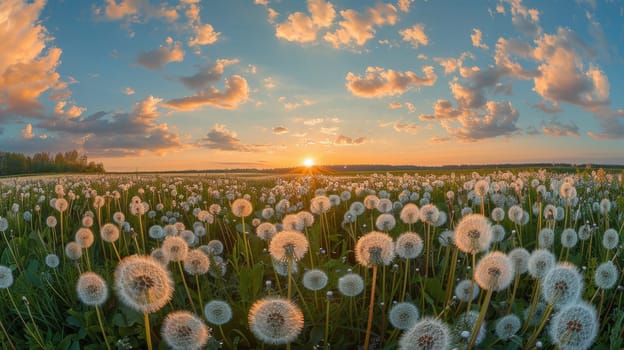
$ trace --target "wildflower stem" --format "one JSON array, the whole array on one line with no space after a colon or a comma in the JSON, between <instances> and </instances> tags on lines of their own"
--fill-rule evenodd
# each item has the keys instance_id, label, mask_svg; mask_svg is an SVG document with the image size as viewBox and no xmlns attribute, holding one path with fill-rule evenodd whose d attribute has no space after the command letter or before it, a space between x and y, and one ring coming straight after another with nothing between
<instances>
[{"instance_id":1,"label":"wildflower stem","mask_svg":"<svg viewBox=\"0 0 624 350\"><path fill-rule=\"evenodd\" d=\"M486 294L482 304L480 312L470 338L467 348L470 349L472 348L477 338L482 323L485 317L485 315L489 306L490 300L493 293L493 289L489 289Z\"/></svg>"},{"instance_id":2,"label":"wildflower stem","mask_svg":"<svg viewBox=\"0 0 624 350\"><path fill-rule=\"evenodd\" d=\"M144 314L144 323L146 336L147 348L148 350L152 350L151 334L150 327L149 315L146 311Z\"/></svg>"},{"instance_id":3,"label":"wildflower stem","mask_svg":"<svg viewBox=\"0 0 624 350\"><path fill-rule=\"evenodd\" d=\"M522 329L522 334L527 329L535 311L539 298L540 291L541 287L541 281L537 279L533 293L529 310Z\"/></svg>"},{"instance_id":4,"label":"wildflower stem","mask_svg":"<svg viewBox=\"0 0 624 350\"><path fill-rule=\"evenodd\" d=\"M177 263L179 270L183 283L187 297L190 303L194 313L197 313L189 290L188 285L186 281L181 262L179 260Z\"/></svg>"},{"instance_id":5,"label":"wildflower stem","mask_svg":"<svg viewBox=\"0 0 624 350\"><path fill-rule=\"evenodd\" d=\"M330 306L330 300L328 296L326 299L325 319L325 328L323 345L326 349L328 347L329 331L329 326Z\"/></svg>"},{"instance_id":6,"label":"wildflower stem","mask_svg":"<svg viewBox=\"0 0 624 350\"><path fill-rule=\"evenodd\" d=\"M535 330L523 349L523 350L527 350L532 349L533 346L537 339L537 338L546 324L547 321L553 309L553 305L549 303L543 315L540 323L537 329Z\"/></svg>"},{"instance_id":7,"label":"wildflower stem","mask_svg":"<svg viewBox=\"0 0 624 350\"><path fill-rule=\"evenodd\" d=\"M409 273L409 267L410 263L408 259L405 259L405 267L404 276L403 287L400 300L402 303L405 299L406 290L407 286L407 282Z\"/></svg>"},{"instance_id":8,"label":"wildflower stem","mask_svg":"<svg viewBox=\"0 0 624 350\"><path fill-rule=\"evenodd\" d=\"M369 308L365 340L363 349L369 349L370 338L372 327L374 304L376 284L377 273L378 265L374 263L372 267L373 271L371 286L371 295L369 304Z\"/></svg>"},{"instance_id":9,"label":"wildflower stem","mask_svg":"<svg viewBox=\"0 0 624 350\"><path fill-rule=\"evenodd\" d=\"M98 320L99 326L102 333L107 349L110 350L111 348L108 342L103 324L102 317L101 313L100 306L96 306L96 313Z\"/></svg>"},{"instance_id":10,"label":"wildflower stem","mask_svg":"<svg viewBox=\"0 0 624 350\"><path fill-rule=\"evenodd\" d=\"M15 346L12 341L4 326L4 325L1 319L0 320L0 327L5 337L6 338L11 349L16 350Z\"/></svg>"},{"instance_id":11,"label":"wildflower stem","mask_svg":"<svg viewBox=\"0 0 624 350\"><path fill-rule=\"evenodd\" d=\"M514 284L512 288L512 293L511 295L508 303L509 305L507 310L507 314L511 313L512 308L516 293L520 278L520 274L518 273L515 274Z\"/></svg>"}]
</instances>

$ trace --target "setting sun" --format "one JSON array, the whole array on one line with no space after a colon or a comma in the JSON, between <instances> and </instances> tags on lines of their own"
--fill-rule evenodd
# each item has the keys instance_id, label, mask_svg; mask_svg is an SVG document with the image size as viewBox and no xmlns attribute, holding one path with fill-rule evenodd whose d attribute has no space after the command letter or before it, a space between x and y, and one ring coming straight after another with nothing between
<instances>
[{"instance_id":1,"label":"setting sun","mask_svg":"<svg viewBox=\"0 0 624 350\"><path fill-rule=\"evenodd\" d=\"M312 167L314 164L314 159L310 158L306 158L305 160L304 158L303 165L306 167Z\"/></svg>"}]
</instances>

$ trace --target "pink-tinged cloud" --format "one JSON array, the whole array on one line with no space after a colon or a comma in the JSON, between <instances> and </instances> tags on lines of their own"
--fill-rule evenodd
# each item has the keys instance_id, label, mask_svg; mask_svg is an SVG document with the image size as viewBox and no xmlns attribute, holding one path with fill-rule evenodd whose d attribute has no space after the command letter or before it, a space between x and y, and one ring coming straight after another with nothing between
<instances>
[{"instance_id":1,"label":"pink-tinged cloud","mask_svg":"<svg viewBox=\"0 0 624 350\"><path fill-rule=\"evenodd\" d=\"M154 50L140 53L136 61L136 63L150 70L158 70L163 68L167 64L171 62L179 62L183 61L185 52L182 47L182 43L173 41L170 37L166 39L167 46L162 46Z\"/></svg>"},{"instance_id":2,"label":"pink-tinged cloud","mask_svg":"<svg viewBox=\"0 0 624 350\"><path fill-rule=\"evenodd\" d=\"M415 73L410 71L402 72L395 71L391 69L386 69L378 67L368 67L365 76L360 76L350 72L346 76L346 84L347 88L353 95L368 98L401 95L409 89L415 86L431 86L436 82L437 77L432 66L427 66L422 69L424 75L420 76Z\"/></svg>"},{"instance_id":3,"label":"pink-tinged cloud","mask_svg":"<svg viewBox=\"0 0 624 350\"><path fill-rule=\"evenodd\" d=\"M301 12L296 12L289 15L286 21L276 25L275 29L277 38L292 42L304 43L316 41L318 31L322 28L331 26L336 15L336 12L332 4L323 0L308 0L308 6L309 16Z\"/></svg>"},{"instance_id":4,"label":"pink-tinged cloud","mask_svg":"<svg viewBox=\"0 0 624 350\"><path fill-rule=\"evenodd\" d=\"M272 128L272 133L277 135L284 134L289 132L288 128L287 128L283 126L277 126Z\"/></svg>"},{"instance_id":5,"label":"pink-tinged cloud","mask_svg":"<svg viewBox=\"0 0 624 350\"><path fill-rule=\"evenodd\" d=\"M339 145L358 145L363 144L367 142L367 138L365 137L358 137L354 139L350 137L343 135L339 135L335 141L334 144Z\"/></svg>"},{"instance_id":6,"label":"pink-tinged cloud","mask_svg":"<svg viewBox=\"0 0 624 350\"><path fill-rule=\"evenodd\" d=\"M403 41L409 42L414 48L418 48L420 46L425 46L429 44L429 40L424 30L424 24L416 24L411 27L398 32L402 37Z\"/></svg>"},{"instance_id":7,"label":"pink-tinged cloud","mask_svg":"<svg viewBox=\"0 0 624 350\"><path fill-rule=\"evenodd\" d=\"M191 111L199 109L205 106L209 106L222 109L235 109L248 100L249 88L246 80L242 77L238 75L234 75L225 81L225 90L221 91L214 86L199 91L195 94L190 96L170 100L163 103L162 105L168 108L183 111Z\"/></svg>"},{"instance_id":8,"label":"pink-tinged cloud","mask_svg":"<svg viewBox=\"0 0 624 350\"><path fill-rule=\"evenodd\" d=\"M434 113L431 115L420 114L419 119L422 120L433 120L454 119L458 118L462 113L460 110L453 108L452 103L449 101L444 99L440 99L435 102L434 108Z\"/></svg>"},{"instance_id":9,"label":"pink-tinged cloud","mask_svg":"<svg viewBox=\"0 0 624 350\"><path fill-rule=\"evenodd\" d=\"M205 137L200 140L198 144L201 147L223 151L229 151L250 152L259 150L257 145L247 145L242 143L241 140L236 137L236 133L229 130L224 124L215 124Z\"/></svg>"},{"instance_id":10,"label":"pink-tinged cloud","mask_svg":"<svg viewBox=\"0 0 624 350\"><path fill-rule=\"evenodd\" d=\"M343 20L339 22L339 29L333 32L327 32L323 39L336 48L347 46L363 46L366 42L374 37L376 33L375 27L380 27L386 25L395 25L398 20L398 11L394 5L380 2L373 8L368 8L362 13L356 11L351 9L340 11Z\"/></svg>"},{"instance_id":11,"label":"pink-tinged cloud","mask_svg":"<svg viewBox=\"0 0 624 350\"><path fill-rule=\"evenodd\" d=\"M552 119L548 121L545 121L542 125L542 130L544 134L551 136L559 137L564 136L574 136L579 137L578 126L573 122L568 123L564 123L556 119Z\"/></svg>"},{"instance_id":12,"label":"pink-tinged cloud","mask_svg":"<svg viewBox=\"0 0 624 350\"><path fill-rule=\"evenodd\" d=\"M415 133L420 130L421 126L415 123L396 122L392 124L394 130L398 132L413 133Z\"/></svg>"},{"instance_id":13,"label":"pink-tinged cloud","mask_svg":"<svg viewBox=\"0 0 624 350\"><path fill-rule=\"evenodd\" d=\"M129 87L126 87L122 92L126 95L130 96L131 95L135 94L135 90Z\"/></svg>"},{"instance_id":14,"label":"pink-tinged cloud","mask_svg":"<svg viewBox=\"0 0 624 350\"><path fill-rule=\"evenodd\" d=\"M17 0L4 0L0 6L1 11L7 20L0 25L0 41L4 49L0 55L0 119L8 118L16 116L43 117L44 113L44 108L39 99L44 92L50 91L50 98L62 98L72 95L67 88L67 83L62 82L56 70L60 63L61 49L53 47L45 47L53 38L49 36L46 28L41 25L39 17L45 4L43 0L31 2L25 2Z\"/></svg>"},{"instance_id":15,"label":"pink-tinged cloud","mask_svg":"<svg viewBox=\"0 0 624 350\"><path fill-rule=\"evenodd\" d=\"M25 127L25 128L21 130L21 136L25 139L31 139L35 137L35 135L33 131L32 124L28 123Z\"/></svg>"},{"instance_id":16,"label":"pink-tinged cloud","mask_svg":"<svg viewBox=\"0 0 624 350\"><path fill-rule=\"evenodd\" d=\"M582 58L574 48L578 46L578 41L569 30L560 28L556 35L545 35L536 40L537 46L534 51L534 58L541 62L538 68L540 74L534 78L534 91L542 97L556 105L562 101L572 104L578 105L590 110L598 106L609 104L610 86L607 76L599 68L592 65L585 69Z\"/></svg>"},{"instance_id":17,"label":"pink-tinged cloud","mask_svg":"<svg viewBox=\"0 0 624 350\"><path fill-rule=\"evenodd\" d=\"M453 73L461 68L462 68L463 63L466 58L470 58L474 59L474 56L468 52L463 52L459 58L455 58L451 57L447 58L436 57L432 59L440 65L440 66L444 68L444 73L448 75L449 74Z\"/></svg>"},{"instance_id":18,"label":"pink-tinged cloud","mask_svg":"<svg viewBox=\"0 0 624 350\"><path fill-rule=\"evenodd\" d=\"M159 7L154 6L147 0L122 0L118 2L115 0L106 0L106 5L104 9L104 15L111 20L120 20L126 18L133 18L139 16L144 16L150 18L162 18L169 22L172 22L178 19L179 15L175 8L167 8L164 4ZM97 12L101 11L99 8Z\"/></svg>"},{"instance_id":19,"label":"pink-tinged cloud","mask_svg":"<svg viewBox=\"0 0 624 350\"><path fill-rule=\"evenodd\" d=\"M436 136L434 136L430 138L429 142L434 144L438 144L445 143L449 142L451 139L450 137Z\"/></svg>"},{"instance_id":20,"label":"pink-tinged cloud","mask_svg":"<svg viewBox=\"0 0 624 350\"><path fill-rule=\"evenodd\" d=\"M215 31L212 25L208 24L201 25L196 25L193 29L195 36L191 38L188 42L188 44L190 47L211 45L217 42L221 33Z\"/></svg>"},{"instance_id":21,"label":"pink-tinged cloud","mask_svg":"<svg viewBox=\"0 0 624 350\"><path fill-rule=\"evenodd\" d=\"M532 106L540 110L545 113L550 114L554 114L562 112L562 109L558 106L552 106L548 104L543 102L539 102Z\"/></svg>"},{"instance_id":22,"label":"pink-tinged cloud","mask_svg":"<svg viewBox=\"0 0 624 350\"><path fill-rule=\"evenodd\" d=\"M67 102L65 101L58 101L54 109L54 114L58 116L64 116L70 118L74 118L79 116L83 114L87 109L88 108L83 107L79 107L75 105L73 105L67 109L65 109Z\"/></svg>"},{"instance_id":23,"label":"pink-tinged cloud","mask_svg":"<svg viewBox=\"0 0 624 350\"><path fill-rule=\"evenodd\" d=\"M316 28L311 18L303 13L297 12L289 15L287 21L279 24L276 27L276 37L282 39L293 42L297 42L304 43L316 40Z\"/></svg>"},{"instance_id":24,"label":"pink-tinged cloud","mask_svg":"<svg viewBox=\"0 0 624 350\"><path fill-rule=\"evenodd\" d=\"M480 110L468 110L456 119L446 119L441 121L442 125L450 135L462 142L473 142L483 139L492 138L505 135L511 135L519 131L516 124L518 120L518 111L512 106L511 102L500 102L488 101L485 105L485 113L480 113Z\"/></svg>"},{"instance_id":25,"label":"pink-tinged cloud","mask_svg":"<svg viewBox=\"0 0 624 350\"><path fill-rule=\"evenodd\" d=\"M540 13L537 9L527 8L522 4L522 0L505 0L510 6L510 10L512 17L512 22L519 31L526 35L534 37L538 36L541 32L541 28L539 24L539 19ZM500 13L504 13L504 9L503 11Z\"/></svg>"},{"instance_id":26,"label":"pink-tinged cloud","mask_svg":"<svg viewBox=\"0 0 624 350\"><path fill-rule=\"evenodd\" d=\"M616 139L624 139L624 110L620 109L614 111L605 106L597 107L594 113L595 118L600 122L603 131L599 133L590 131L587 134L591 137L597 139L613 140Z\"/></svg>"},{"instance_id":27,"label":"pink-tinged cloud","mask_svg":"<svg viewBox=\"0 0 624 350\"><path fill-rule=\"evenodd\" d=\"M391 109L398 109L402 108L402 103L395 101L393 102L391 102L388 107Z\"/></svg>"},{"instance_id":28,"label":"pink-tinged cloud","mask_svg":"<svg viewBox=\"0 0 624 350\"><path fill-rule=\"evenodd\" d=\"M181 150L186 146L177 132L170 130L167 124L155 122L159 115L158 108L161 103L162 99L150 96L136 103L130 113L117 113L99 112L83 117L75 117L59 116L45 120L36 126L60 134L63 139L80 140L80 147L94 155L123 156L140 154L150 151L161 156L167 152Z\"/></svg>"},{"instance_id":29,"label":"pink-tinged cloud","mask_svg":"<svg viewBox=\"0 0 624 350\"><path fill-rule=\"evenodd\" d=\"M223 75L225 67L238 63L239 59L218 59L215 63L211 63L199 68L197 73L191 76L185 76L180 78L180 80L184 85L190 89L198 90L206 87L212 83L220 81Z\"/></svg>"},{"instance_id":30,"label":"pink-tinged cloud","mask_svg":"<svg viewBox=\"0 0 624 350\"><path fill-rule=\"evenodd\" d=\"M488 45L482 42L482 34L481 30L477 28L473 28L473 32L470 36L472 44L474 47L484 49L488 49Z\"/></svg>"},{"instance_id":31,"label":"pink-tinged cloud","mask_svg":"<svg viewBox=\"0 0 624 350\"><path fill-rule=\"evenodd\" d=\"M407 13L410 9L410 5L415 1L413 0L398 0L397 5L399 9L403 12Z\"/></svg>"}]
</instances>

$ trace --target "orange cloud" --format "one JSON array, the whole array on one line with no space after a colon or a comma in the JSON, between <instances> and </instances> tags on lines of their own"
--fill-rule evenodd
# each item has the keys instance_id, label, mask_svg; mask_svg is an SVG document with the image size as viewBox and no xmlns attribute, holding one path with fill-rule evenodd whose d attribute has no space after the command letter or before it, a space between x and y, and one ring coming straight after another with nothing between
<instances>
[{"instance_id":1,"label":"orange cloud","mask_svg":"<svg viewBox=\"0 0 624 350\"><path fill-rule=\"evenodd\" d=\"M315 41L317 36L317 32L322 28L331 26L335 17L336 13L331 3L320 0L308 0L308 9L310 16L300 12L296 12L289 15L287 21L280 23L276 25L276 37L282 39L292 42L296 42L303 43ZM276 17L272 16L273 20Z\"/></svg>"},{"instance_id":2,"label":"orange cloud","mask_svg":"<svg viewBox=\"0 0 624 350\"><path fill-rule=\"evenodd\" d=\"M414 86L422 85L429 86L433 85L438 79L432 66L427 66L422 69L424 76L420 76L410 71L402 72L398 72L391 69L386 70L379 67L368 67L364 77L349 72L346 77L347 82L346 87L353 95L367 98L389 96L400 95L410 88Z\"/></svg>"},{"instance_id":3,"label":"orange cloud","mask_svg":"<svg viewBox=\"0 0 624 350\"><path fill-rule=\"evenodd\" d=\"M333 32L326 33L324 39L336 48L353 45L362 46L369 40L373 38L376 32L375 26L379 27L385 25L395 25L398 19L398 11L394 5L385 3L379 3L373 8L367 8L363 14L351 9L341 11L340 13L343 19L339 24L340 28Z\"/></svg>"},{"instance_id":4,"label":"orange cloud","mask_svg":"<svg viewBox=\"0 0 624 350\"><path fill-rule=\"evenodd\" d=\"M146 52L141 52L138 57L136 63L137 63L147 69L154 70L162 69L167 63L174 62L179 62L183 61L185 52L182 48L182 43L173 41L169 36L166 40L166 46L161 46L157 49Z\"/></svg>"},{"instance_id":5,"label":"orange cloud","mask_svg":"<svg viewBox=\"0 0 624 350\"><path fill-rule=\"evenodd\" d=\"M411 27L398 32L402 35L403 40L410 43L414 48L418 48L420 45L424 46L428 45L429 40L424 30L424 24L416 24Z\"/></svg>"},{"instance_id":6,"label":"orange cloud","mask_svg":"<svg viewBox=\"0 0 624 350\"><path fill-rule=\"evenodd\" d=\"M2 4L2 10L9 20L0 25L0 41L5 49L0 56L0 117L18 115L34 117L42 117L44 108L38 100L45 91L52 90L51 97L55 95L59 98L64 98L71 95L66 84L60 80L60 75L55 71L60 63L61 49L53 47L46 49L46 44L52 39L39 21L39 16L46 2L41 0L30 3L14 0L5 0Z\"/></svg>"},{"instance_id":7,"label":"orange cloud","mask_svg":"<svg viewBox=\"0 0 624 350\"><path fill-rule=\"evenodd\" d=\"M176 110L187 111L197 110L202 107L207 106L223 109L235 109L248 100L249 88L246 80L242 77L238 75L234 75L225 81L225 91L220 91L214 87L204 89L191 96L170 100L163 103L163 106Z\"/></svg>"},{"instance_id":8,"label":"orange cloud","mask_svg":"<svg viewBox=\"0 0 624 350\"><path fill-rule=\"evenodd\" d=\"M198 25L193 28L195 36L189 40L188 44L190 47L199 46L211 45L218 41L219 37L221 33L215 31L212 25L208 24Z\"/></svg>"},{"instance_id":9,"label":"orange cloud","mask_svg":"<svg viewBox=\"0 0 624 350\"><path fill-rule=\"evenodd\" d=\"M469 36L471 37L472 45L475 47L484 49L488 49L488 45L482 42L482 33L480 29L474 28L473 29L473 33Z\"/></svg>"}]
</instances>

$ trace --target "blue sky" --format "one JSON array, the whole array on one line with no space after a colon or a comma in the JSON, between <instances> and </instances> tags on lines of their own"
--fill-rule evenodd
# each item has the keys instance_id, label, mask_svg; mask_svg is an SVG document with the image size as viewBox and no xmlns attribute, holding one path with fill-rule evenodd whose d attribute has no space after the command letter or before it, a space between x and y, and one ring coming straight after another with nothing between
<instances>
[{"instance_id":1,"label":"blue sky","mask_svg":"<svg viewBox=\"0 0 624 350\"><path fill-rule=\"evenodd\" d=\"M624 164L624 85L624 61L620 47L624 47L624 4L617 1L390 1L191 1L150 2L146 0L72 1L36 1L6 0L0 6L0 41L9 45L0 62L0 150L26 153L79 150L111 170L174 170L243 167L267 168L300 165L308 156L320 164L411 164L430 165L539 162L609 163Z\"/></svg>"}]
</instances>

